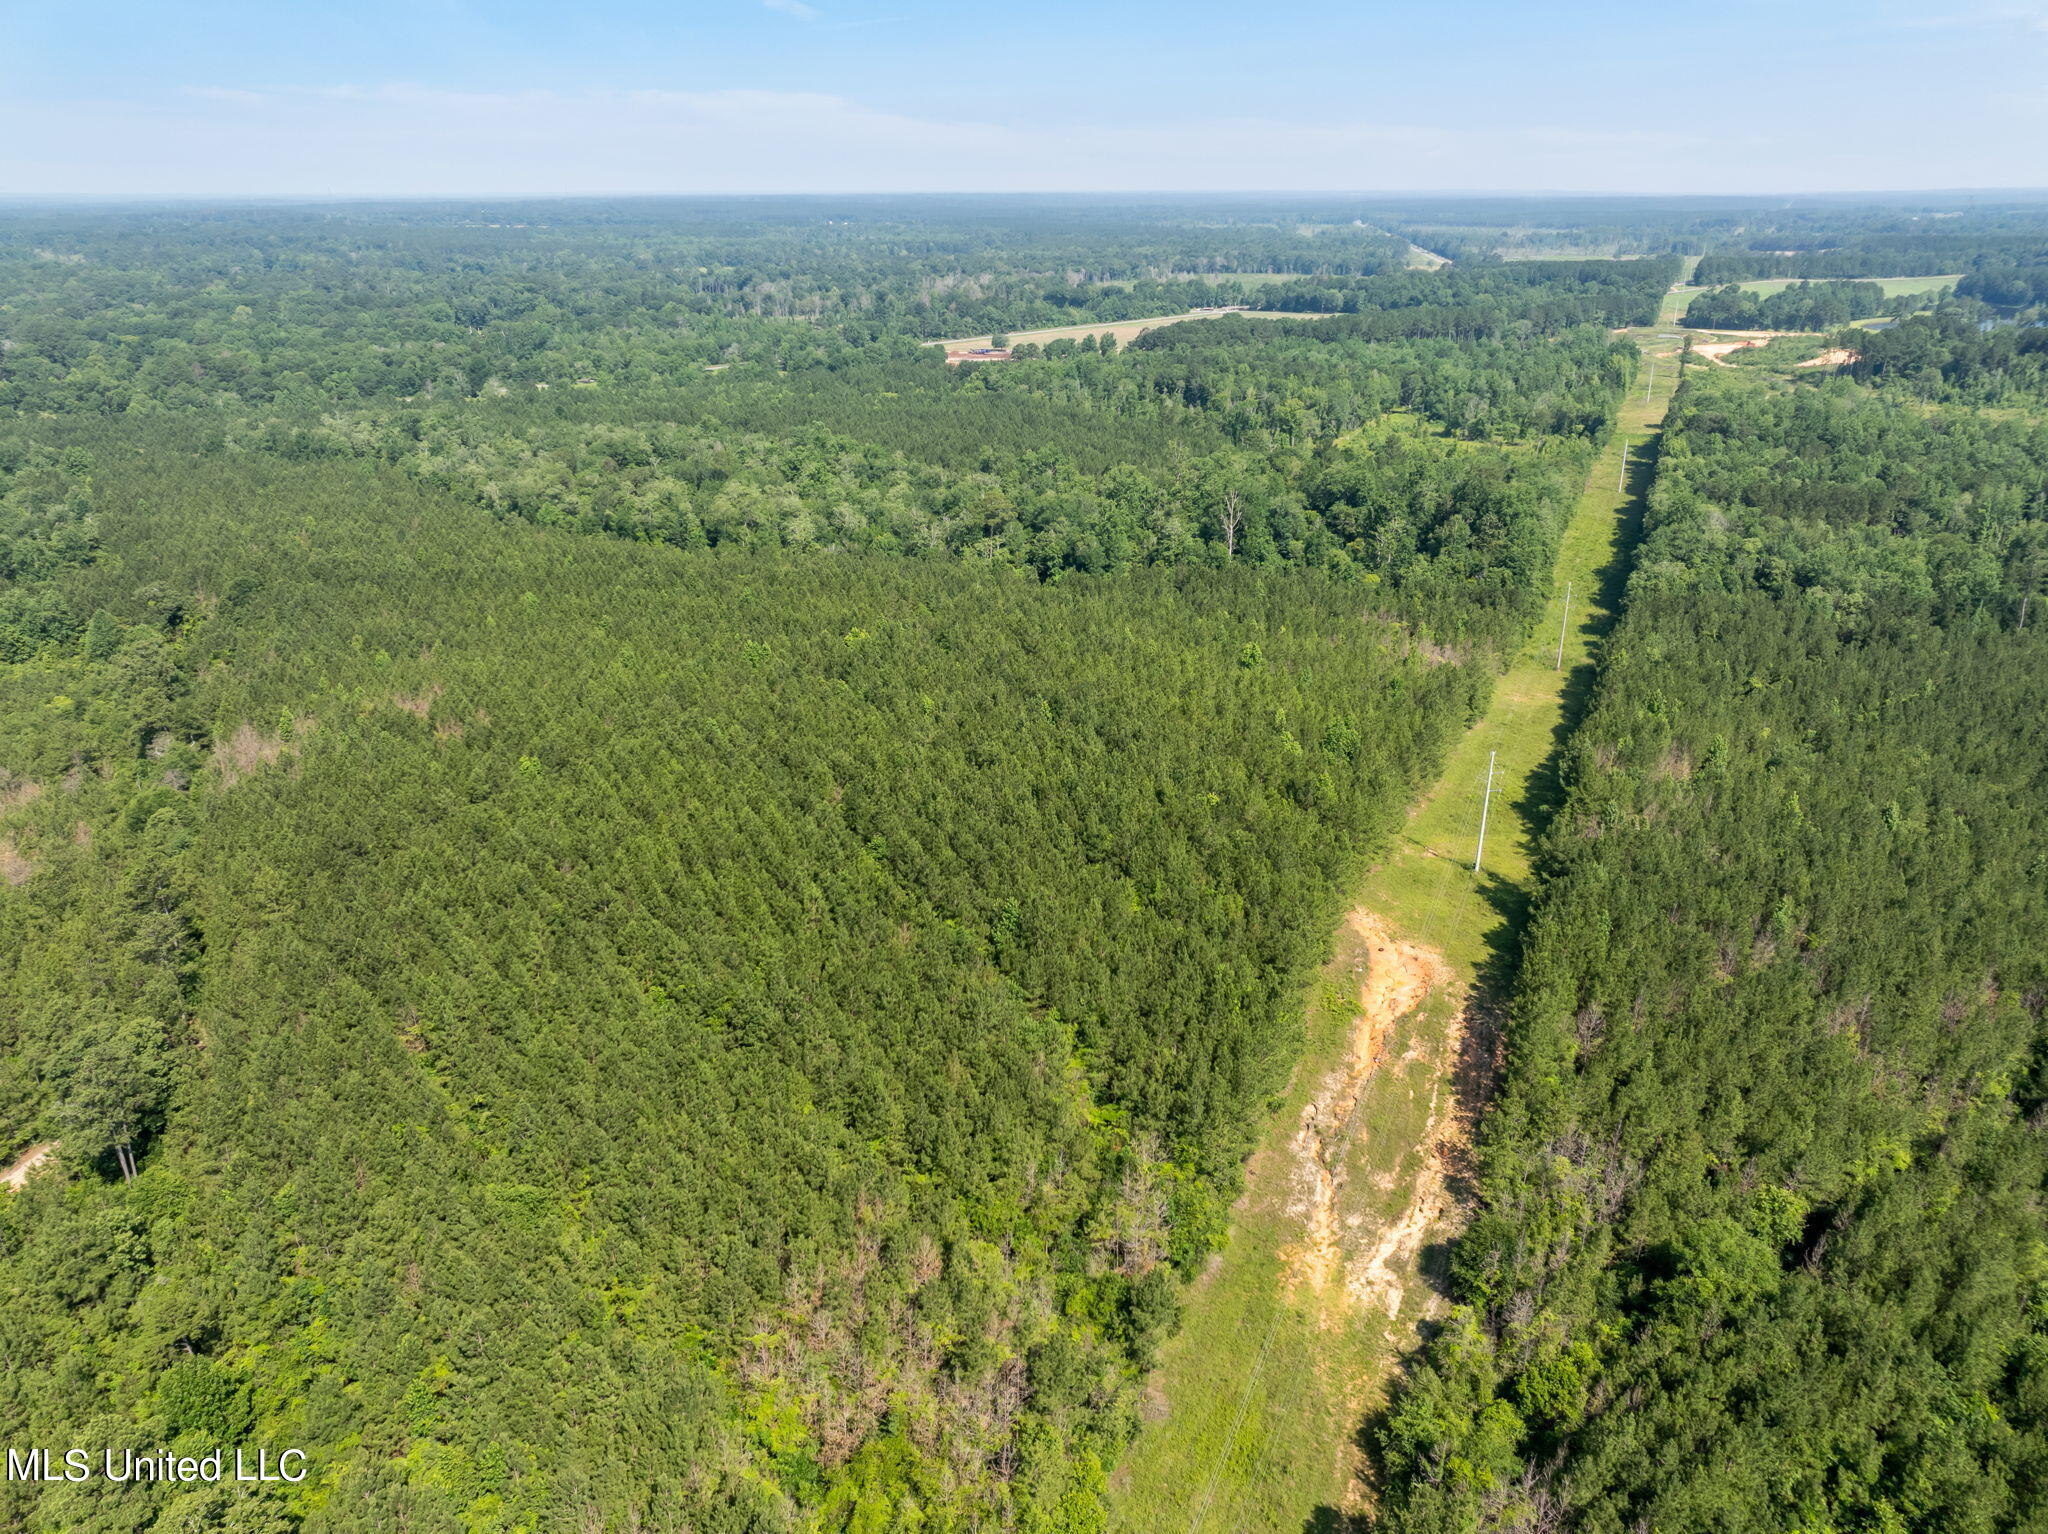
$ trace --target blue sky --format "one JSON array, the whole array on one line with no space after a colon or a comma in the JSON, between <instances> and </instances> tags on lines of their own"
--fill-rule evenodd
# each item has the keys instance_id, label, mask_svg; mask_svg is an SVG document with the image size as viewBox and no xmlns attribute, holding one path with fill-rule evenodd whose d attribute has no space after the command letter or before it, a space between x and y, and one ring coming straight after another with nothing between
<instances>
[{"instance_id":1,"label":"blue sky","mask_svg":"<svg viewBox=\"0 0 2048 1534\"><path fill-rule=\"evenodd\" d=\"M355 0L347 5L283 0L14 1L0 12L0 194L383 195L952 190L1520 190L1740 192L2048 186L2048 1L1722 0L1668 7L1457 0L1304 4L923 0Z\"/></svg>"}]
</instances>

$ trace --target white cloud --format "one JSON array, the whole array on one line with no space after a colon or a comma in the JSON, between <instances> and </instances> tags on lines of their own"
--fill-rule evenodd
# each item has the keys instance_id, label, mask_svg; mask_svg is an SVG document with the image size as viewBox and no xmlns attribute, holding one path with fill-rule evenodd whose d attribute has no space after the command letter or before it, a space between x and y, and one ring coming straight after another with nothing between
<instances>
[{"instance_id":1,"label":"white cloud","mask_svg":"<svg viewBox=\"0 0 2048 1534\"><path fill-rule=\"evenodd\" d=\"M1594 128L1536 121L1508 129L1405 123L1312 123L1200 114L1136 125L958 119L887 111L830 93L746 89L474 92L389 84L265 90L201 88L158 102L0 102L0 188L12 193L407 195L505 195L832 191L1514 189L1713 191L1865 188L1950 181L1882 146L1803 137L1796 123L1743 130Z\"/></svg>"},{"instance_id":2,"label":"white cloud","mask_svg":"<svg viewBox=\"0 0 2048 1534\"><path fill-rule=\"evenodd\" d=\"M801 0L761 0L765 8L807 20L815 19L821 14L817 9Z\"/></svg>"}]
</instances>

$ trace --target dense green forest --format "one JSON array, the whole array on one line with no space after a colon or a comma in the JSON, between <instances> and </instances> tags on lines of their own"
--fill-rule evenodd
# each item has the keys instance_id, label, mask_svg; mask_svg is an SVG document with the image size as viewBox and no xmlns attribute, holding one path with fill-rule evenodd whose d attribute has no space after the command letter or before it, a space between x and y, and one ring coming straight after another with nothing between
<instances>
[{"instance_id":1,"label":"dense green forest","mask_svg":"<svg viewBox=\"0 0 2048 1534\"><path fill-rule=\"evenodd\" d=\"M2038 260L2030 263L2018 262L1980 267L1961 279L1955 288L1959 297L1975 299L1995 307L2010 309L2022 309L2048 304L2048 261Z\"/></svg>"},{"instance_id":2,"label":"dense green forest","mask_svg":"<svg viewBox=\"0 0 2048 1534\"><path fill-rule=\"evenodd\" d=\"M1655 318L1657 303L1678 272L1680 263L1670 258L1635 262L1597 261L1487 261L1424 272L1388 273L1364 277L1322 276L1274 285L1260 293L1261 307L1279 310L1343 314L1438 309L1491 311L1503 318L1523 319L1545 330L1576 323L1622 326L1648 323ZM1395 324L1405 317L1398 314L1387 317ZM1430 323L1417 314L1419 325Z\"/></svg>"},{"instance_id":3,"label":"dense green forest","mask_svg":"<svg viewBox=\"0 0 2048 1534\"><path fill-rule=\"evenodd\" d=\"M1278 334L1270 321L1175 326L1187 339L1169 351L1042 358L961 374L926 361L790 380L727 373L700 387L590 407L485 401L306 420L258 417L248 443L296 460L359 455L390 462L505 515L693 547L859 549L992 560L1052 575L1068 570L1102 573L1148 564L1304 565L1386 584L1416 602L1428 586L1505 579L1499 602L1518 604L1554 533L1544 508L1569 495L1634 357L1593 329L1496 341L1371 342ZM1463 590L1440 614L1449 631L1464 632L1477 609ZM981 425L1006 422L1020 433L1014 450L998 451ZM1131 458L1153 445L1157 461Z\"/></svg>"},{"instance_id":4,"label":"dense green forest","mask_svg":"<svg viewBox=\"0 0 2048 1534\"><path fill-rule=\"evenodd\" d=\"M1979 306L1963 302L1941 306L1932 314L1917 315L1883 331L1851 332L1835 338L1853 353L1852 371L1858 378L1883 388L1928 399L1951 399L1986 405L2014 402L2036 405L2048 384L2048 329L2036 324L2000 324L1983 317Z\"/></svg>"},{"instance_id":5,"label":"dense green forest","mask_svg":"<svg viewBox=\"0 0 2048 1534\"><path fill-rule=\"evenodd\" d=\"M2021 1530L2042 1528L2048 1443L2044 1092L2048 1085L2048 660L2037 597L2048 552L2048 432L2038 407L2017 418L1895 399L1851 380L1782 380L1691 370L1668 422L1644 536L1591 710L1565 750L1566 801L1544 844L1544 882L1518 965L1503 1084L1478 1148L1478 1211L1453 1256L1454 1313L1421 1362L1383 1433L1392 1528Z\"/></svg>"},{"instance_id":6,"label":"dense green forest","mask_svg":"<svg viewBox=\"0 0 2048 1534\"><path fill-rule=\"evenodd\" d=\"M600 206L509 229L482 210L28 217L8 231L0 610L0 1157L53 1145L56 1169L0 1202L0 1418L11 1442L307 1448L314 1478L251 1498L209 1489L6 1484L0 1521L22 1529L279 1528L1096 1529L1146 1365L1223 1223L1258 1116L1292 1060L1304 988L1345 898L1535 618L1561 526L1636 360L1606 326L1649 313L1672 272L1653 262L1374 278L1385 235L1258 226L898 215L865 229L718 207L617 217ZM1188 322L1131 347L1063 346L998 367L949 368L923 335L1043 319L1052 278L1082 322L1236 295L1205 268L1256 261L1344 293L1342 316Z\"/></svg>"},{"instance_id":7,"label":"dense green forest","mask_svg":"<svg viewBox=\"0 0 2048 1534\"><path fill-rule=\"evenodd\" d=\"M311 1478L257 1490L0 1482L0 1527L30 1531L223 1530L1095 1531L1156 1350L1225 1230L1246 1154L1297 1053L1305 990L1351 892L1544 612L1560 535L1640 361L1623 328L1653 324L1686 254L1919 250L1917 202L1316 198L803 198L8 211L0 220L0 1166L40 1167L0 1200L0 1434L11 1446L306 1449ZM1974 274L1932 313L1829 338L1855 354L1841 376L1693 375L1679 398L1623 620L1565 767L1470 1229L1453 1258L1459 1309L1385 1423L1388 1527L2022 1528L2043 1463L2041 1049L2048 443L2031 281L2039 222L1991 205L1943 223L1934 270ZM1772 296L1770 327L1823 329L1885 310L1874 284L1823 281ZM1083 335L955 367L931 340L1071 324ZM1110 343L1084 327L1248 305Z\"/></svg>"},{"instance_id":8,"label":"dense green forest","mask_svg":"<svg viewBox=\"0 0 2048 1534\"><path fill-rule=\"evenodd\" d=\"M9 760L40 788L12 816L7 1002L10 1142L54 1126L84 1178L31 1189L7 1209L9 1418L41 1438L66 1426L172 1442L207 1431L318 1445L326 1480L291 1506L346 1526L529 1523L586 1503L771 1529L800 1506L835 1524L911 1501L936 1521L983 1511L1068 1527L1116 1450L1128 1371L1173 1313L1172 1271L1211 1241L1251 1109L1284 1061L1291 999L1344 874L1374 844L1486 682L1472 667L1437 664L1332 589L1245 572L1058 587L899 561L705 557L543 528L509 529L372 466L201 463L167 484L162 440L103 449L93 471L101 549L60 591L91 623L11 677ZM142 1160L134 1182L88 1175L116 1142ZM59 1493L39 1515L52 1526L91 1527L92 1510Z\"/></svg>"},{"instance_id":9,"label":"dense green forest","mask_svg":"<svg viewBox=\"0 0 2048 1534\"><path fill-rule=\"evenodd\" d=\"M199 218L175 213L13 217L0 244L0 283L10 295L7 354L0 361L0 406L110 412L234 399L250 402L383 398L502 384L642 383L745 358L777 369L853 355L912 356L916 339L1154 316L1258 296L1230 273L1358 274L1400 269L1406 244L1368 226L1199 225L1083 207L1030 219L963 209L959 217L854 199L849 203L636 204L321 210Z\"/></svg>"}]
</instances>

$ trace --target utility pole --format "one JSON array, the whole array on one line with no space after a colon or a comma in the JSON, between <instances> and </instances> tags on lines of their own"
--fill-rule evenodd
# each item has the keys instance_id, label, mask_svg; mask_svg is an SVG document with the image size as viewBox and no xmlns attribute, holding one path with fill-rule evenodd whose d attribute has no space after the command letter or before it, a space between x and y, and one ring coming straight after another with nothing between
<instances>
[{"instance_id":1,"label":"utility pole","mask_svg":"<svg viewBox=\"0 0 2048 1534\"><path fill-rule=\"evenodd\" d=\"M1491 787L1494 775L1494 765L1497 752L1490 749L1485 792L1483 800L1478 836L1478 845L1473 866L1475 874L1480 871L1483 852L1488 813L1490 807Z\"/></svg>"},{"instance_id":2,"label":"utility pole","mask_svg":"<svg viewBox=\"0 0 2048 1534\"><path fill-rule=\"evenodd\" d=\"M1622 439L1621 460L1617 478L1617 493L1625 492L1626 473L1628 462L1628 441L1625 435Z\"/></svg>"},{"instance_id":3,"label":"utility pole","mask_svg":"<svg viewBox=\"0 0 2048 1534\"><path fill-rule=\"evenodd\" d=\"M1572 592L1572 582L1568 580L1564 601L1564 610L1561 616L1560 631L1555 669L1561 670L1567 628L1568 624Z\"/></svg>"},{"instance_id":4,"label":"utility pole","mask_svg":"<svg viewBox=\"0 0 2048 1534\"><path fill-rule=\"evenodd\" d=\"M1650 357L1649 380L1646 385L1645 402L1647 406L1651 401L1656 369L1656 358L1654 354Z\"/></svg>"}]
</instances>

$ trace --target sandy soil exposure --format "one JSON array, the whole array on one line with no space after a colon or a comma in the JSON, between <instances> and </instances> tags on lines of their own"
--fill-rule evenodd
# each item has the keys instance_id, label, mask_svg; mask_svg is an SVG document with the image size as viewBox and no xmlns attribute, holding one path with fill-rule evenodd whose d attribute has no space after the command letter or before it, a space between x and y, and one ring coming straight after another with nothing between
<instances>
[{"instance_id":1,"label":"sandy soil exposure","mask_svg":"<svg viewBox=\"0 0 2048 1534\"><path fill-rule=\"evenodd\" d=\"M0 1171L0 1186L4 1186L10 1191L19 1191L25 1184L30 1174L51 1159L58 1148L57 1142L44 1142L30 1146L13 1164Z\"/></svg>"},{"instance_id":2,"label":"sandy soil exposure","mask_svg":"<svg viewBox=\"0 0 2048 1534\"><path fill-rule=\"evenodd\" d=\"M1433 1151L1444 1123L1441 1087L1432 1090L1426 1163L1398 1218L1379 1231L1366 1252L1346 1248L1349 1226L1340 1210L1348 1177L1347 1152L1367 1087L1386 1054L1395 1026L1422 1006L1434 990L1451 982L1450 970L1434 950L1396 938L1379 917L1360 909L1348 921L1366 946L1368 966L1348 1057L1327 1075L1303 1111L1300 1126L1292 1140L1296 1193L1292 1211L1301 1215L1305 1230L1303 1242L1288 1254L1291 1276L1320 1294L1341 1282L1353 1309L1385 1308L1390 1316L1398 1313L1404 1288L1394 1267L1417 1254L1425 1235L1449 1207L1441 1160Z\"/></svg>"}]
</instances>

